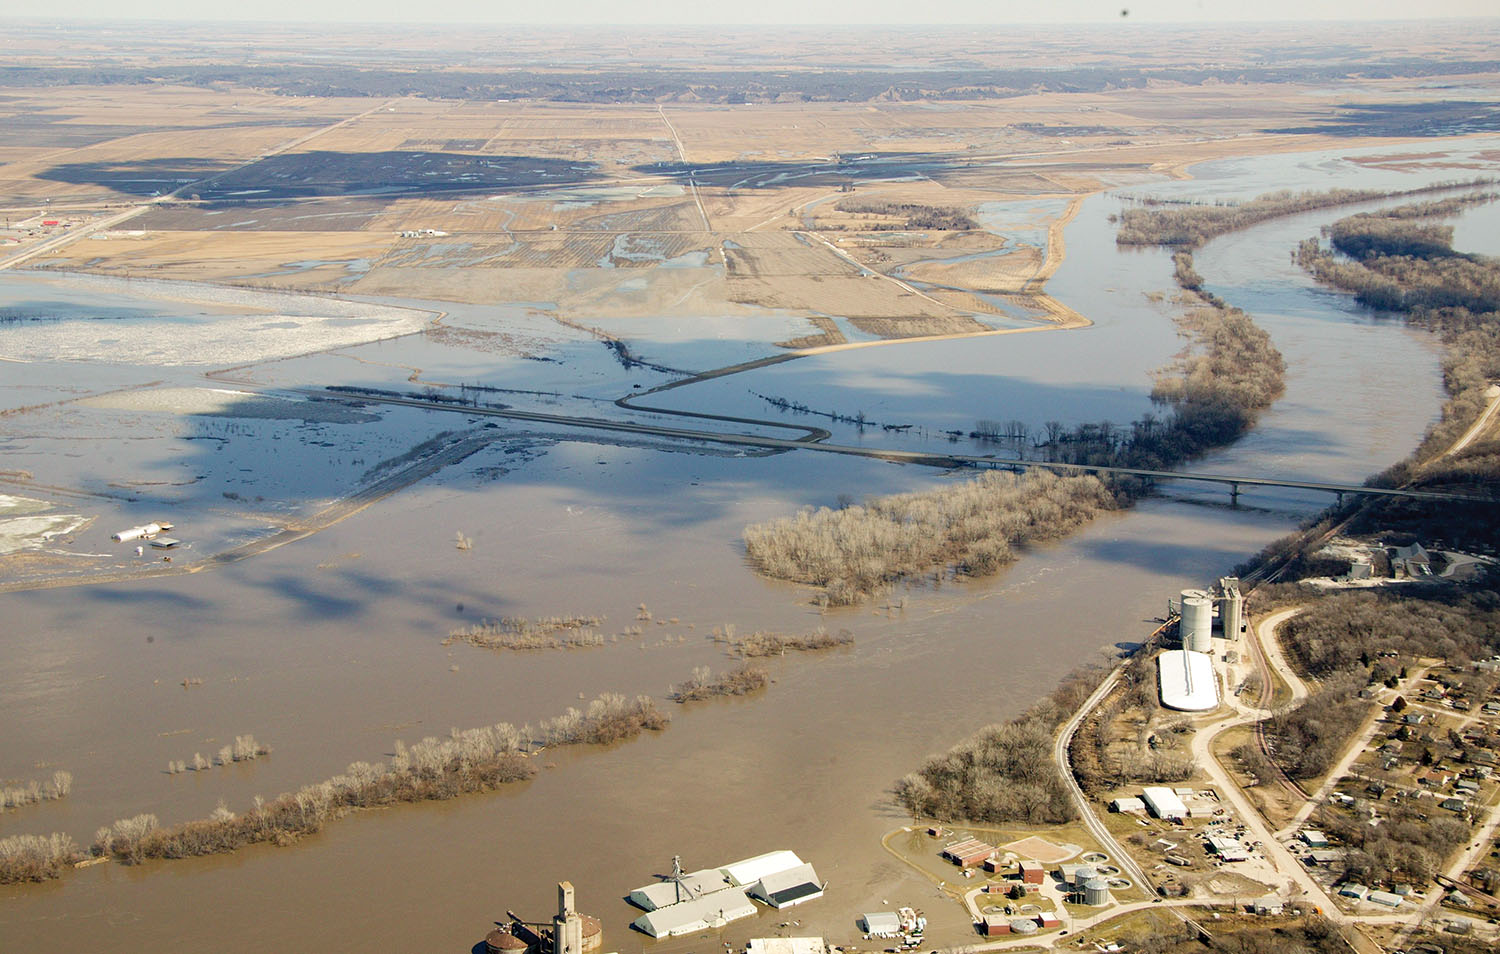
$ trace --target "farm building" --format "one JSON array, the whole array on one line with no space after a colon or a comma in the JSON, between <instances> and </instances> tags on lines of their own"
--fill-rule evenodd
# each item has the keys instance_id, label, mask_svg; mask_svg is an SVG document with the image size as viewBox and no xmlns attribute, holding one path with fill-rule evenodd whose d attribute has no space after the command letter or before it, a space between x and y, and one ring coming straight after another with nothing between
<instances>
[{"instance_id":1,"label":"farm building","mask_svg":"<svg viewBox=\"0 0 1500 954\"><path fill-rule=\"evenodd\" d=\"M815 871L810 864L802 864L794 868L765 875L747 890L750 896L778 909L813 900L823 895L823 886L818 879Z\"/></svg>"},{"instance_id":2,"label":"farm building","mask_svg":"<svg viewBox=\"0 0 1500 954\"><path fill-rule=\"evenodd\" d=\"M1183 801L1172 789L1159 786L1153 786L1143 789L1143 800L1150 811L1155 817L1168 820L1181 821L1188 817L1188 811Z\"/></svg>"}]
</instances>

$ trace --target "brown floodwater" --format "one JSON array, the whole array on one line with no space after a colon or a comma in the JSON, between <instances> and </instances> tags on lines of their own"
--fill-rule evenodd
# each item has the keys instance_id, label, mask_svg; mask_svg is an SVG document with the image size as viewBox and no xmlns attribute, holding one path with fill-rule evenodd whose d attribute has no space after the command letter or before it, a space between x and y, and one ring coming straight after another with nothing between
<instances>
[{"instance_id":1,"label":"brown floodwater","mask_svg":"<svg viewBox=\"0 0 1500 954\"><path fill-rule=\"evenodd\" d=\"M717 934L654 942L627 929L637 912L620 898L681 857L693 869L783 847L798 851L830 883L826 898L790 911L804 932L852 941L860 912L906 904L927 908L938 943L970 938L966 916L883 850L880 835L907 822L888 796L891 783L929 753L1029 706L1070 670L1144 637L1170 594L1220 575L1318 506L1315 496L1252 494L1238 510L1212 490L1173 489L1125 514L1107 514L1068 540L1034 549L994 580L910 588L904 611L877 603L820 615L799 588L761 580L747 569L737 540L744 524L836 498L931 486L950 477L910 467L827 455L723 456L568 440L528 432L540 455L516 464L503 443L316 536L221 570L143 582L1 594L0 776L30 779L66 767L76 778L69 798L0 815L0 835L64 830L82 842L109 820L149 810L170 824L330 777L352 761L385 758L394 742L497 721L535 722L606 690L662 696L697 665L734 665L707 636L715 625L800 631L821 624L855 632L852 649L769 661L775 683L758 697L673 707L671 727L618 746L547 751L536 779L493 794L354 815L292 848L258 847L225 857L77 871L52 884L0 888L0 950L330 950L378 945L392 950L468 951L508 908L534 918L550 912L556 880L574 881L581 909L604 919L606 951L701 952L774 931L789 915L769 911ZM1288 393L1249 441L1216 455L1213 468L1356 479L1403 456L1434 417L1440 397L1431 345L1397 326L1371 322L1289 274L1259 291L1248 248L1210 274L1226 297L1255 314L1262 303L1290 365ZM1142 293L1165 286L1171 265L1160 255L1119 256L1107 243L1106 204L1094 201L1069 232L1070 259L1056 284L1079 311L1166 322ZM590 650L506 654L440 643L450 627L484 617L602 613L605 634L641 624L645 632ZM244 732L275 749L268 758L200 773L167 775L167 761L206 754ZM453 547L456 530L475 540L470 552ZM1335 363L1325 355L1330 341L1348 342ZM1135 355L1144 370L1167 357ZM1280 263L1286 246L1265 242Z\"/></svg>"}]
</instances>

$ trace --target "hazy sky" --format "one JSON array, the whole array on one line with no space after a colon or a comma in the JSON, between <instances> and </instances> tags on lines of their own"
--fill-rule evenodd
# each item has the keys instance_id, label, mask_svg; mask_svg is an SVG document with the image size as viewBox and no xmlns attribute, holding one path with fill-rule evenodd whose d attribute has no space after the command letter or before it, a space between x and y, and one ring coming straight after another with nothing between
<instances>
[{"instance_id":1,"label":"hazy sky","mask_svg":"<svg viewBox=\"0 0 1500 954\"><path fill-rule=\"evenodd\" d=\"M445 22L672 25L719 24L885 24L892 23L967 24L1120 22L1122 9L1129 9L1128 22L1181 22L1331 19L1350 20L1496 16L1496 0L1267 0L1010 0L752 0L738 3L697 0L447 0L427 4L410 0L252 0L238 4L209 0L7 0L3 15L32 18L133 18L211 20L296 20Z\"/></svg>"}]
</instances>

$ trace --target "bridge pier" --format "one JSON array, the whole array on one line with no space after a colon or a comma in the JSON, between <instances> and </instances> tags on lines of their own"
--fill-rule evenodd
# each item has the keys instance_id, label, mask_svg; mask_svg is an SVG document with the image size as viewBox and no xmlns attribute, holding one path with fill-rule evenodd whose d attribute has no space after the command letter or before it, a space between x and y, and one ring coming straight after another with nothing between
<instances>
[{"instance_id":1,"label":"bridge pier","mask_svg":"<svg viewBox=\"0 0 1500 954\"><path fill-rule=\"evenodd\" d=\"M1231 503L1232 507L1237 507L1240 491L1238 482L1230 482L1231 492Z\"/></svg>"},{"instance_id":2,"label":"bridge pier","mask_svg":"<svg viewBox=\"0 0 1500 954\"><path fill-rule=\"evenodd\" d=\"M1344 502L1344 491L1336 491L1336 508L1342 509Z\"/></svg>"}]
</instances>

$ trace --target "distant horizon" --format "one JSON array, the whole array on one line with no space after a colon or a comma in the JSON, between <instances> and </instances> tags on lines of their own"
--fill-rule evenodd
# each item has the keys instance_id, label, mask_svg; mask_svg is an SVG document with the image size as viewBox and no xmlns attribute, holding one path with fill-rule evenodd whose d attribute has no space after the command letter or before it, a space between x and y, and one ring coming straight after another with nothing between
<instances>
[{"instance_id":1,"label":"distant horizon","mask_svg":"<svg viewBox=\"0 0 1500 954\"><path fill-rule=\"evenodd\" d=\"M633 11L629 21L615 21L623 8L614 0L557 0L543 7L545 19L536 15L537 6L481 0L448 0L435 10L393 0L264 0L253 9L238 8L233 16L223 17L222 8L187 0L11 0L0 19L54 22L59 25L156 22L261 25L334 24L374 26L589 28L605 29L780 28L810 27L855 30L894 27L1069 27L1141 24L1164 26L1197 26L1326 22L1359 23L1500 20L1491 0L1431 0L1415 12L1409 0L1321 0L1313 5L1301 0L1110 0L1056 0L1045 7L990 0L932 0L920 5L901 0L865 0L857 9L863 21L851 25L849 5L816 0L761 0L747 19L745 7L708 7L693 0L659 0L649 8Z\"/></svg>"}]
</instances>

